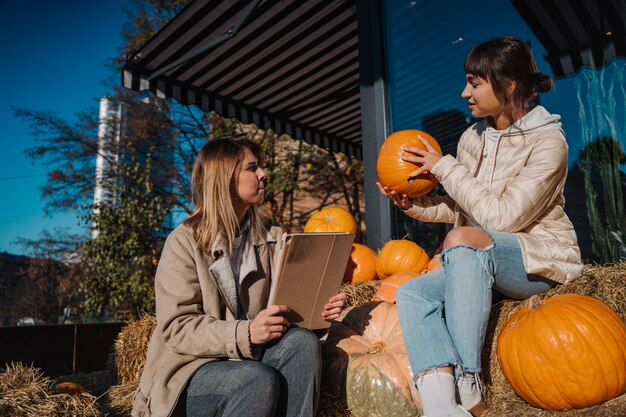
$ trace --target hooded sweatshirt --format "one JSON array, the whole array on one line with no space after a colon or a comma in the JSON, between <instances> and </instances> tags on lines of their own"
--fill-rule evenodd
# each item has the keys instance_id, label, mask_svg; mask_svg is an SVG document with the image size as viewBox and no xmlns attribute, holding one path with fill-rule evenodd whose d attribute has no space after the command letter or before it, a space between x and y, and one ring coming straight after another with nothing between
<instances>
[{"instance_id":1,"label":"hooded sweatshirt","mask_svg":"<svg viewBox=\"0 0 626 417\"><path fill-rule=\"evenodd\" d=\"M483 152L478 177L481 182L490 186L493 179L493 174L498 146L502 137L518 134L544 132L552 130L558 130L564 139L564 133L561 127L560 116L550 114L543 106L536 106L522 118L506 129L502 130L498 130L489 125L485 130L485 138L483 146ZM489 178L485 178L486 171L490 173Z\"/></svg>"},{"instance_id":2,"label":"hooded sweatshirt","mask_svg":"<svg viewBox=\"0 0 626 417\"><path fill-rule=\"evenodd\" d=\"M527 273L540 275L560 283L569 282L579 277L582 271L579 248L573 227L563 210L564 203L563 188L567 172L567 146L558 115L552 115L543 107L537 106L506 130L499 131L490 126L486 118L465 130L459 141L456 158L450 155L443 156L431 169L449 195L445 197L423 197L415 199L412 208L406 211L408 215L422 221L453 223L457 226L474 226L486 229L514 233L519 241Z\"/></svg>"}]
</instances>

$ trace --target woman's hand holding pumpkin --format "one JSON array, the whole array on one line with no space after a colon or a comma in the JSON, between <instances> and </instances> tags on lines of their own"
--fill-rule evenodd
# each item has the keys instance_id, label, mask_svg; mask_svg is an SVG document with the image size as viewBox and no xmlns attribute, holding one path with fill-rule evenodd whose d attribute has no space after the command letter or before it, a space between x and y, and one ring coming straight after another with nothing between
<instances>
[{"instance_id":1,"label":"woman's hand holding pumpkin","mask_svg":"<svg viewBox=\"0 0 626 417\"><path fill-rule=\"evenodd\" d=\"M443 155L440 153L425 139L418 134L418 138L426 148L426 150L416 147L410 147L408 146L402 147L402 150L414 155L406 156L402 156L402 160L420 165L418 169L409 174L409 178L413 178L429 171L442 157Z\"/></svg>"},{"instance_id":2,"label":"woman's hand holding pumpkin","mask_svg":"<svg viewBox=\"0 0 626 417\"><path fill-rule=\"evenodd\" d=\"M336 319L340 316L344 302L346 297L345 293L340 292L329 299L328 303L324 305L324 309L322 312L322 317L325 321L330 322Z\"/></svg>"},{"instance_id":3,"label":"woman's hand holding pumpkin","mask_svg":"<svg viewBox=\"0 0 626 417\"><path fill-rule=\"evenodd\" d=\"M254 344L263 344L275 339L282 337L283 335L288 329L290 325L289 321L284 317L281 314L288 312L289 308L284 305L274 305L260 311L249 323L250 342Z\"/></svg>"},{"instance_id":4,"label":"woman's hand holding pumpkin","mask_svg":"<svg viewBox=\"0 0 626 417\"><path fill-rule=\"evenodd\" d=\"M405 193L401 197L397 192L390 189L387 186L383 186L380 182L376 182L377 186L382 195L388 198L392 203L398 207L403 210L407 210L412 207L412 202Z\"/></svg>"}]
</instances>

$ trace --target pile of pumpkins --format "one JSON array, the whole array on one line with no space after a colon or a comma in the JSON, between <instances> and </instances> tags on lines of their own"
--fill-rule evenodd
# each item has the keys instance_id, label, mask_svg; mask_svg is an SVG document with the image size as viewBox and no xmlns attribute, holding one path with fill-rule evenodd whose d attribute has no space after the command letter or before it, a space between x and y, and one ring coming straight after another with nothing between
<instances>
[{"instance_id":1,"label":"pile of pumpkins","mask_svg":"<svg viewBox=\"0 0 626 417\"><path fill-rule=\"evenodd\" d=\"M421 246L409 240L389 240L377 254L368 246L354 242L343 279L343 283L354 284L371 281L377 279L384 280L377 293L375 300L380 301L395 302L395 292L399 286L423 273L437 268L441 265L437 257L431 258ZM355 219L348 211L339 207L326 207L309 218L304 228L304 232L344 232L356 234L358 229Z\"/></svg>"}]
</instances>

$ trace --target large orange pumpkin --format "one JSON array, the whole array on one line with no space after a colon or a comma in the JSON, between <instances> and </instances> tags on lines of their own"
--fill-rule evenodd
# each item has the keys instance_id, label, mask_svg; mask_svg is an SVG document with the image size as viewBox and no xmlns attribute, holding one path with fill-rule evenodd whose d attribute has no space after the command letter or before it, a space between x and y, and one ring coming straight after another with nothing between
<instances>
[{"instance_id":1,"label":"large orange pumpkin","mask_svg":"<svg viewBox=\"0 0 626 417\"><path fill-rule=\"evenodd\" d=\"M387 137L379 151L377 162L377 173L380 183L401 195L405 194L410 198L422 196L427 194L437 185L438 181L436 177L430 173L424 173L415 178L409 179L409 174L417 169L420 166L403 160L402 155L412 155L403 151L401 147L406 146L417 147L422 149L426 149L417 136L420 135L430 143L437 151L441 152L441 148L435 139L427 133L419 130L403 130L394 133Z\"/></svg>"},{"instance_id":2,"label":"large orange pumpkin","mask_svg":"<svg viewBox=\"0 0 626 417\"><path fill-rule=\"evenodd\" d=\"M610 307L598 300L584 295L570 294L551 297L543 302L536 296L531 297L528 307L523 308L510 317L502 327L498 340L497 355L503 373L517 394L533 406L548 410L569 410L593 406L609 400L626 391L626 326Z\"/></svg>"},{"instance_id":3,"label":"large orange pumpkin","mask_svg":"<svg viewBox=\"0 0 626 417\"><path fill-rule=\"evenodd\" d=\"M395 304L370 302L349 310L340 321L333 322L322 348L324 385L334 394L345 399L352 414L362 417L379 416L399 416L420 415L421 401L412 381L412 370L405 350L401 329Z\"/></svg>"},{"instance_id":4,"label":"large orange pumpkin","mask_svg":"<svg viewBox=\"0 0 626 417\"><path fill-rule=\"evenodd\" d=\"M304 232L338 232L357 233L358 227L354 217L346 210L339 207L326 207L311 216L305 225Z\"/></svg>"},{"instance_id":5,"label":"large orange pumpkin","mask_svg":"<svg viewBox=\"0 0 626 417\"><path fill-rule=\"evenodd\" d=\"M380 279L384 279L398 272L411 271L419 274L425 270L429 262L430 258L423 248L411 241L402 239L403 240L391 240L386 243L380 251L377 257L376 266L377 274Z\"/></svg>"},{"instance_id":6,"label":"large orange pumpkin","mask_svg":"<svg viewBox=\"0 0 626 417\"><path fill-rule=\"evenodd\" d=\"M343 282L354 284L360 282L365 282L370 281L376 278L376 253L371 249L365 245L354 243L351 251L349 260L344 275Z\"/></svg>"},{"instance_id":7,"label":"large orange pumpkin","mask_svg":"<svg viewBox=\"0 0 626 417\"><path fill-rule=\"evenodd\" d=\"M391 303L396 303L396 294L398 287L410 280L414 279L419 276L415 272L409 271L405 271L396 273L384 280L378 288L373 298L374 301L385 301Z\"/></svg>"}]
</instances>

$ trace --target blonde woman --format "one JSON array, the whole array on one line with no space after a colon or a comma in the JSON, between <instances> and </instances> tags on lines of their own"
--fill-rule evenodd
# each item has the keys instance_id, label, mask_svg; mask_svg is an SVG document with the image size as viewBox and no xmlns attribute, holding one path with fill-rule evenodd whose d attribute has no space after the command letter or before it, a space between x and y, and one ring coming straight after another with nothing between
<instances>
[{"instance_id":1,"label":"blonde woman","mask_svg":"<svg viewBox=\"0 0 626 417\"><path fill-rule=\"evenodd\" d=\"M193 199L196 209L167 239L158 267L155 280L157 326L149 343L146 364L133 403L132 416L313 416L316 411L321 363L318 337L309 330L293 327L281 314L289 310L285 305L266 306L269 292L274 250L281 233L280 227L267 227L256 208L263 200L266 175L262 167L263 155L258 144L243 137L226 136L209 141L200 151L193 169L192 180ZM339 316L346 295L337 293L325 306L321 316L330 322Z\"/></svg>"}]
</instances>

